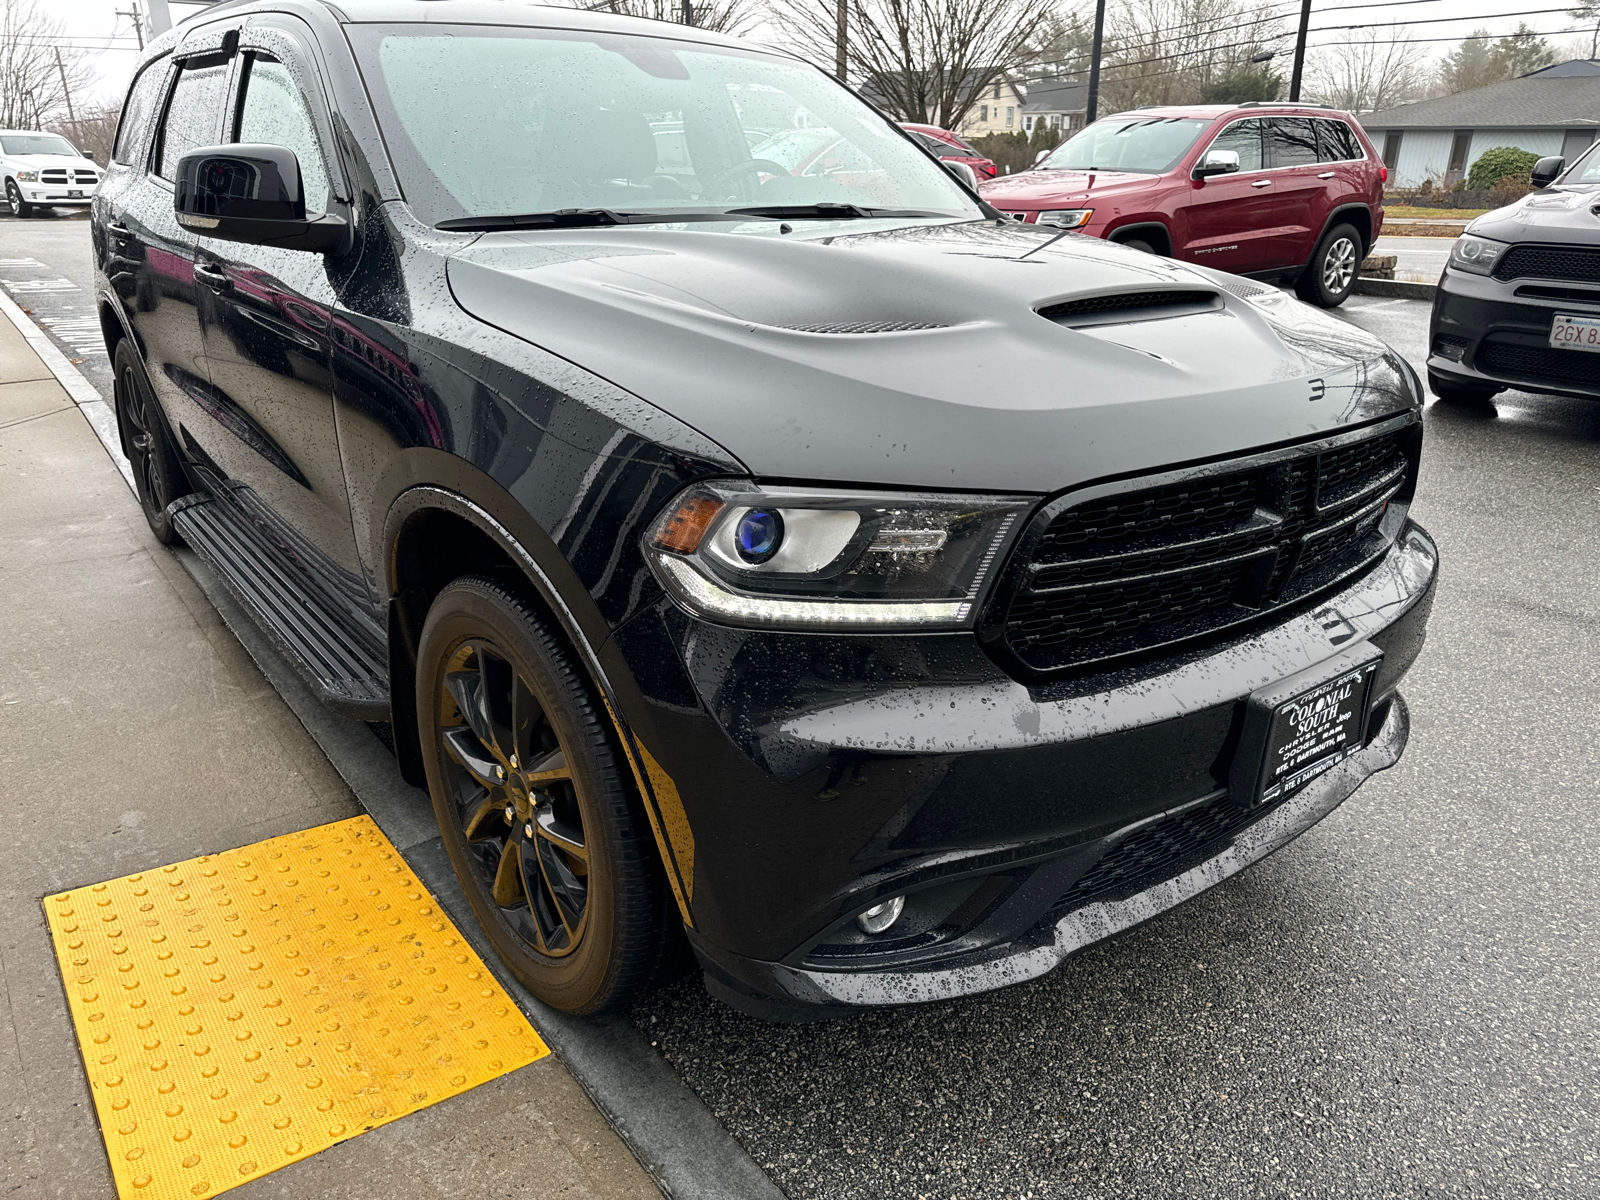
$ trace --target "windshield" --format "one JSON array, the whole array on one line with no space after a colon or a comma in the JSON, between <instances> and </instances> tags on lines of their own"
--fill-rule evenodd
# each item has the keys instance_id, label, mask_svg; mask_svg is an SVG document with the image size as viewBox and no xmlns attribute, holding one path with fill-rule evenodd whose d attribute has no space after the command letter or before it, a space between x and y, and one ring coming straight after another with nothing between
<instances>
[{"instance_id":1,"label":"windshield","mask_svg":"<svg viewBox=\"0 0 1600 1200\"><path fill-rule=\"evenodd\" d=\"M1563 182L1569 184L1578 183L1587 184L1600 183L1600 146L1590 148L1585 158L1581 159L1569 172Z\"/></svg>"},{"instance_id":2,"label":"windshield","mask_svg":"<svg viewBox=\"0 0 1600 1200\"><path fill-rule=\"evenodd\" d=\"M1212 122L1201 119L1140 117L1136 115L1121 115L1099 121L1087 127L1062 144L1040 165L1042 169L1107 170L1159 174L1171 169Z\"/></svg>"},{"instance_id":3,"label":"windshield","mask_svg":"<svg viewBox=\"0 0 1600 1200\"><path fill-rule=\"evenodd\" d=\"M45 134L33 134L29 135L7 135L0 139L0 145L7 156L52 155L79 157L78 152L64 139L58 136Z\"/></svg>"},{"instance_id":4,"label":"windshield","mask_svg":"<svg viewBox=\"0 0 1600 1200\"><path fill-rule=\"evenodd\" d=\"M350 27L366 80L409 202L425 222L586 209L639 213L839 204L868 209L910 209L961 218L977 217L980 211L953 181L888 122L820 71L788 58L666 39L586 32L475 26L406 25Z\"/></svg>"}]
</instances>

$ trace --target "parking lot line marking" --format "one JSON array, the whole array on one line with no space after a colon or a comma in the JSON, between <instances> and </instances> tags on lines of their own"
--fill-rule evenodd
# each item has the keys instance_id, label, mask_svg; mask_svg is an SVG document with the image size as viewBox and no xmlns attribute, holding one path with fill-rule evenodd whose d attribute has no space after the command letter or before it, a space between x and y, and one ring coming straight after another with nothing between
<instances>
[{"instance_id":1,"label":"parking lot line marking","mask_svg":"<svg viewBox=\"0 0 1600 1200\"><path fill-rule=\"evenodd\" d=\"M211 1196L529 1064L550 1051L370 817L362 816L46 897L43 902L114 1179L122 1200L185 1200Z\"/></svg>"}]
</instances>

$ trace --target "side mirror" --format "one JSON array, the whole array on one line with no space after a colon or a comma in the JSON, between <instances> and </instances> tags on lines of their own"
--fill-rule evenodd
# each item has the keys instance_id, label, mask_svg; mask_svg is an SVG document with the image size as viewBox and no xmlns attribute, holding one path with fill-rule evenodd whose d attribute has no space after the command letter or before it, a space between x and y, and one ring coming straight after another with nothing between
<instances>
[{"instance_id":1,"label":"side mirror","mask_svg":"<svg viewBox=\"0 0 1600 1200\"><path fill-rule=\"evenodd\" d=\"M1041 149L1036 155L1034 161L1034 165L1037 165L1046 159L1052 151L1048 149Z\"/></svg>"},{"instance_id":2,"label":"side mirror","mask_svg":"<svg viewBox=\"0 0 1600 1200\"><path fill-rule=\"evenodd\" d=\"M1550 156L1539 159L1532 168L1531 175L1531 182L1534 187L1541 188L1549 186L1563 172L1565 165L1565 157L1557 156Z\"/></svg>"},{"instance_id":3,"label":"side mirror","mask_svg":"<svg viewBox=\"0 0 1600 1200\"><path fill-rule=\"evenodd\" d=\"M1198 181L1213 176L1238 172L1240 168L1239 155L1234 151L1218 149L1209 149L1192 171L1192 177Z\"/></svg>"},{"instance_id":4,"label":"side mirror","mask_svg":"<svg viewBox=\"0 0 1600 1200\"><path fill-rule=\"evenodd\" d=\"M941 163L948 172L972 191L976 191L978 186L978 180L975 172L971 166L962 162L942 158Z\"/></svg>"},{"instance_id":5,"label":"side mirror","mask_svg":"<svg viewBox=\"0 0 1600 1200\"><path fill-rule=\"evenodd\" d=\"M200 148L186 154L179 160L174 200L175 217L181 226L196 233L225 240L325 253L342 247L349 229L343 217L332 214L311 218L307 216L300 169L294 152L284 147L260 144L235 144Z\"/></svg>"}]
</instances>

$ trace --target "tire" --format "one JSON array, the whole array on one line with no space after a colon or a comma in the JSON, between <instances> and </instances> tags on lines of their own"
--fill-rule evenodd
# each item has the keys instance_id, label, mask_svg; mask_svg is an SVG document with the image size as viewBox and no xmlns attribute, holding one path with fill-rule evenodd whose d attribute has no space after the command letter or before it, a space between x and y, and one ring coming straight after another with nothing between
<instances>
[{"instance_id":1,"label":"tire","mask_svg":"<svg viewBox=\"0 0 1600 1200\"><path fill-rule=\"evenodd\" d=\"M114 397L125 449L133 472L138 499L153 535L166 546L182 542L167 512L168 504L193 490L177 454L165 420L146 377L142 361L126 337L117 343L114 358Z\"/></svg>"},{"instance_id":2,"label":"tire","mask_svg":"<svg viewBox=\"0 0 1600 1200\"><path fill-rule=\"evenodd\" d=\"M12 179L6 179L6 198L11 215L17 218L25 218L32 217L36 211L34 206L24 201L17 183Z\"/></svg>"},{"instance_id":3,"label":"tire","mask_svg":"<svg viewBox=\"0 0 1600 1200\"><path fill-rule=\"evenodd\" d=\"M564 648L511 583L471 575L447 585L431 604L418 646L415 707L428 784L444 843L465 896L501 960L538 999L568 1013L587 1014L623 1006L649 990L681 940L645 817L635 798L612 727Z\"/></svg>"},{"instance_id":4,"label":"tire","mask_svg":"<svg viewBox=\"0 0 1600 1200\"><path fill-rule=\"evenodd\" d=\"M1129 238L1116 243L1131 249L1145 253L1152 254L1156 253L1154 246L1146 240L1141 238Z\"/></svg>"},{"instance_id":5,"label":"tire","mask_svg":"<svg viewBox=\"0 0 1600 1200\"><path fill-rule=\"evenodd\" d=\"M1342 304L1352 290L1363 258L1362 239L1357 230L1349 224L1339 224L1328 230L1318 244L1309 263L1296 282L1295 289L1300 298L1321 307L1332 308Z\"/></svg>"},{"instance_id":6,"label":"tire","mask_svg":"<svg viewBox=\"0 0 1600 1200\"><path fill-rule=\"evenodd\" d=\"M1487 405L1503 388L1477 388L1458 384L1431 371L1427 374L1429 388L1441 402L1471 406Z\"/></svg>"}]
</instances>

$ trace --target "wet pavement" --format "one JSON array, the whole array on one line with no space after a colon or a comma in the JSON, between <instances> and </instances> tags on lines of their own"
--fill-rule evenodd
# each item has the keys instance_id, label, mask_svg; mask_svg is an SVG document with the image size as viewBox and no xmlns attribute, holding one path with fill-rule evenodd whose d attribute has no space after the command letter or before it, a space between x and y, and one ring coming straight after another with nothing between
<instances>
[{"instance_id":1,"label":"wet pavement","mask_svg":"<svg viewBox=\"0 0 1600 1200\"><path fill-rule=\"evenodd\" d=\"M1600 1193L1600 832L1591 816L1600 797L1595 715L1600 709L1600 573L1594 529L1600 516L1600 406L1512 392L1479 409L1432 404L1415 516L1438 538L1444 566L1428 644L1405 689L1414 721L1411 747L1399 766L1375 778L1318 827L1263 864L1040 980L988 996L819 1026L767 1026L712 1001L688 978L636 1008L633 1019L706 1104L794 1200L1069 1197L1591 1196ZM43 278L87 275L87 238L81 222L29 223L24 250L16 221L0 220L0 259L36 258ZM1353 297L1345 318L1386 338L1421 367L1428 311L1423 302ZM26 303L46 318L73 293L39 291Z\"/></svg>"},{"instance_id":2,"label":"wet pavement","mask_svg":"<svg viewBox=\"0 0 1600 1200\"><path fill-rule=\"evenodd\" d=\"M1394 255L1397 259L1395 274L1397 280L1435 284L1441 276L1456 238L1444 237L1380 236L1371 252L1376 255Z\"/></svg>"}]
</instances>

